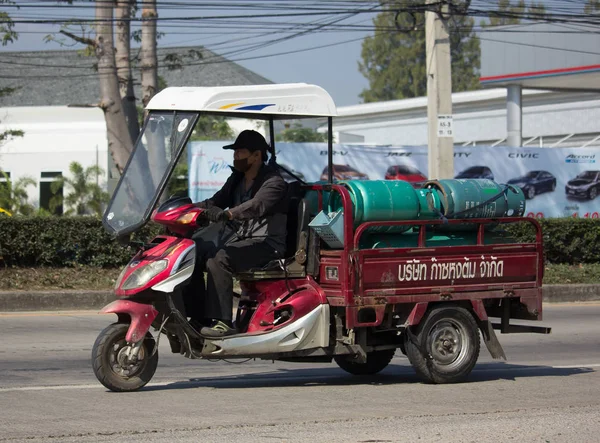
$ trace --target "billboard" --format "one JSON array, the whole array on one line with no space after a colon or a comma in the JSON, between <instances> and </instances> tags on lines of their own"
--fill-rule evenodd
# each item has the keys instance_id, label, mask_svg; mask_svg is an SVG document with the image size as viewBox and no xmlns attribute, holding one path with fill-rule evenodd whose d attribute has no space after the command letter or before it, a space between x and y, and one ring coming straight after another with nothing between
<instances>
[{"instance_id":1,"label":"billboard","mask_svg":"<svg viewBox=\"0 0 600 443\"><path fill-rule=\"evenodd\" d=\"M521 187L527 196L527 215L538 218L553 217L567 217L600 218L600 150L593 148L535 148L479 147L456 147L454 151L455 178L488 178L500 183L512 183ZM417 184L427 178L427 147L342 145L337 143L334 147L334 177L340 180L355 179L402 179ZM200 201L211 197L224 183L231 172L230 166L233 162L233 151L221 149L227 142L192 142L188 150L189 170L189 193L193 201ZM277 143L277 162L309 182L327 179L327 146L323 143Z\"/></svg>"}]
</instances>

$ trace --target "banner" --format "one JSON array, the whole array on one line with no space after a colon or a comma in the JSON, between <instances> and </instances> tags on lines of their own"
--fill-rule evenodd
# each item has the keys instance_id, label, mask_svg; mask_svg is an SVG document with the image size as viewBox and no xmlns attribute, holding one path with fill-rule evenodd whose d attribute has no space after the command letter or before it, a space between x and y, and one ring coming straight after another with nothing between
<instances>
[{"instance_id":1,"label":"banner","mask_svg":"<svg viewBox=\"0 0 600 443\"><path fill-rule=\"evenodd\" d=\"M600 206L600 167L597 163L600 158L600 150L593 148L533 148L479 147L454 147L454 166L456 178L488 178L500 183L511 183L520 186L527 196L527 215L538 218L553 217L566 217L599 218ZM334 178L339 180L360 179L382 180L387 179L402 179L417 184L427 179L427 146L407 147L348 145L335 144L334 149ZM200 201L211 197L224 183L231 172L230 166L233 162L233 151L221 149L228 142L192 142L188 151L189 161L189 193L193 201ZM282 143L276 145L277 161L282 165L309 182L327 180L327 145L323 143Z\"/></svg>"}]
</instances>

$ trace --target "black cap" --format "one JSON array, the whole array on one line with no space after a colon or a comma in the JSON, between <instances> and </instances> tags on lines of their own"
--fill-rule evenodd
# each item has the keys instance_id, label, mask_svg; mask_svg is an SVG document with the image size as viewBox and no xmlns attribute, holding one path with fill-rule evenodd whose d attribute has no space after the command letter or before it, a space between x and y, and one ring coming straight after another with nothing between
<instances>
[{"instance_id":1,"label":"black cap","mask_svg":"<svg viewBox=\"0 0 600 443\"><path fill-rule=\"evenodd\" d=\"M263 161L266 161L267 157L266 153L269 149L269 146L266 141L264 137L259 132L252 130L243 130L238 136L233 144L224 146L223 149L247 149L251 152L260 151L263 153Z\"/></svg>"}]
</instances>

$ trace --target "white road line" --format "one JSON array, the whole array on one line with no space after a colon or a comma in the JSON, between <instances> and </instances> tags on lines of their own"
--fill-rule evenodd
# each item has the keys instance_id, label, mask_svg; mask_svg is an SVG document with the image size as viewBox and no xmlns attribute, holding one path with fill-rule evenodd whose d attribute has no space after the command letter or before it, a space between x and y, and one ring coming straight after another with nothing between
<instances>
[{"instance_id":1,"label":"white road line","mask_svg":"<svg viewBox=\"0 0 600 443\"><path fill-rule=\"evenodd\" d=\"M99 389L108 390L98 382L97 384L75 385L65 385L43 386L29 386L5 388L0 388L0 394L8 392L38 391L66 390L83 389ZM170 381L153 383L149 383L146 387L160 387L178 383L182 384L195 383L184 380L174 380Z\"/></svg>"},{"instance_id":2,"label":"white road line","mask_svg":"<svg viewBox=\"0 0 600 443\"><path fill-rule=\"evenodd\" d=\"M566 369L595 368L600 367L600 363L595 363L591 364L586 364L557 366L537 365L532 364L530 365L516 368L502 367L481 369L475 368L473 372L498 372L502 371L507 372L512 372L538 370L541 368L562 369ZM7 388L0 388L0 393L32 391L72 390L79 389L101 389L106 390L106 388L99 383L95 384L77 385L36 386L15 387ZM182 380L173 380L154 383L149 383L146 387L161 387L176 384L194 384L201 383L203 380ZM211 377L211 382L219 381ZM227 377L223 377L223 382L227 381Z\"/></svg>"}]
</instances>

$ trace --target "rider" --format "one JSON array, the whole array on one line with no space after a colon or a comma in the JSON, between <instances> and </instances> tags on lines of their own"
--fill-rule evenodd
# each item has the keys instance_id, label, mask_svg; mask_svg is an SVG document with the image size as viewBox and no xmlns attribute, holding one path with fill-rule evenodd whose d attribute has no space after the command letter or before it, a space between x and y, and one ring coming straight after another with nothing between
<instances>
[{"instance_id":1,"label":"rider","mask_svg":"<svg viewBox=\"0 0 600 443\"><path fill-rule=\"evenodd\" d=\"M222 188L207 200L195 204L204 210L203 215L214 223L194 235L197 254L193 288L200 287L201 298L194 301L198 303L204 298L204 319L196 318L199 309L192 307L192 320L207 325L201 329L201 334L207 336L221 336L234 334L238 332L232 327L233 293L233 274L266 265L270 260L284 257L286 241L287 185L275 167L265 164L269 147L262 134L252 130L245 130L240 133L234 143L222 148L234 150L234 170ZM206 262L207 279L205 288L203 274L204 262Z\"/></svg>"}]
</instances>

